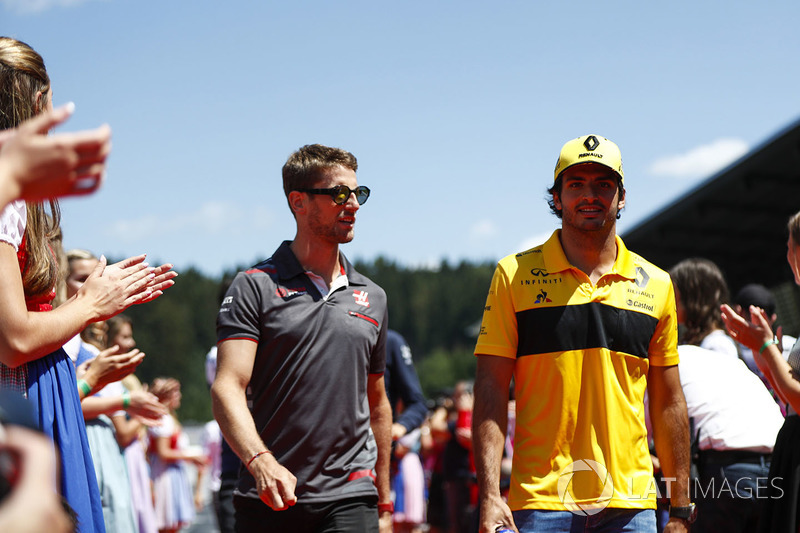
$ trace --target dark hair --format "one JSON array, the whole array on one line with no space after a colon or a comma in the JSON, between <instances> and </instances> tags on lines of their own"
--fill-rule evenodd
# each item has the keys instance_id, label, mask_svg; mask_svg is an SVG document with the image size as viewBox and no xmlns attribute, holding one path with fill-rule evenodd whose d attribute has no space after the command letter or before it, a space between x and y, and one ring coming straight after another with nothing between
<instances>
[{"instance_id":1,"label":"dark hair","mask_svg":"<svg viewBox=\"0 0 800 533\"><path fill-rule=\"evenodd\" d=\"M790 237L793 242L796 246L800 246L800 212L797 212L790 218L787 225Z\"/></svg>"},{"instance_id":2,"label":"dark hair","mask_svg":"<svg viewBox=\"0 0 800 533\"><path fill-rule=\"evenodd\" d=\"M776 313L777 304L773 295L765 285L755 284L747 284L737 292L733 300L737 305L741 306L742 310L745 314L745 316L749 316L749 307L752 305L762 308L770 316Z\"/></svg>"},{"instance_id":3,"label":"dark hair","mask_svg":"<svg viewBox=\"0 0 800 533\"><path fill-rule=\"evenodd\" d=\"M699 345L703 338L716 329L724 330L724 325L722 321L720 306L729 302L729 291L723 274L716 264L709 260L701 258L691 258L682 261L672 267L669 272L685 312L684 332L682 342L689 344Z\"/></svg>"},{"instance_id":4,"label":"dark hair","mask_svg":"<svg viewBox=\"0 0 800 533\"><path fill-rule=\"evenodd\" d=\"M563 184L562 175L560 175L555 181L552 187L547 189L548 196L547 201L548 205L552 213L560 219L561 219L563 215L562 210L557 208L555 204L555 193L561 194L562 186ZM625 189L621 179L617 178L619 198L625 197ZM616 215L616 219L621 219L621 210L619 210Z\"/></svg>"},{"instance_id":5,"label":"dark hair","mask_svg":"<svg viewBox=\"0 0 800 533\"><path fill-rule=\"evenodd\" d=\"M353 171L357 171L358 165L356 157L347 151L318 144L311 144L302 147L289 156L282 169L283 183L284 192L288 200L289 193L294 190L313 187L315 181L319 179L320 171L338 166L344 167Z\"/></svg>"}]
</instances>

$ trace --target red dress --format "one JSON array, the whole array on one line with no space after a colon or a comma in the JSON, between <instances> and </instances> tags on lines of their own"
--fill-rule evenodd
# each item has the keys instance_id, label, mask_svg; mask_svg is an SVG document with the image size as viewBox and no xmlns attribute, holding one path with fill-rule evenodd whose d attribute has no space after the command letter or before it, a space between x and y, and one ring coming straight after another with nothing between
<instances>
[{"instance_id":1,"label":"red dress","mask_svg":"<svg viewBox=\"0 0 800 533\"><path fill-rule=\"evenodd\" d=\"M8 367L8 366L0 362L0 388L17 392L27 397L27 364L23 364L15 368ZM56 292L54 286L48 293L30 298L26 294L26 306L28 311L41 312L52 310L51 302L55 297ZM24 277L25 269L25 264L27 260L26 239L23 235L17 254L20 270Z\"/></svg>"}]
</instances>

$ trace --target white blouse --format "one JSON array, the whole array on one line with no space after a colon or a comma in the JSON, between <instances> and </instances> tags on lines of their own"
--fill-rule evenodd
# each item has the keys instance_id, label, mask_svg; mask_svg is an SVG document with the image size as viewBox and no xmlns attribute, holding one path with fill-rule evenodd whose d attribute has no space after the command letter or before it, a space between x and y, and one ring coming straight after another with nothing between
<instances>
[{"instance_id":1,"label":"white blouse","mask_svg":"<svg viewBox=\"0 0 800 533\"><path fill-rule=\"evenodd\" d=\"M24 200L15 200L8 205L0 214L0 241L5 242L13 246L16 252L19 250L26 227L27 213L26 204Z\"/></svg>"}]
</instances>

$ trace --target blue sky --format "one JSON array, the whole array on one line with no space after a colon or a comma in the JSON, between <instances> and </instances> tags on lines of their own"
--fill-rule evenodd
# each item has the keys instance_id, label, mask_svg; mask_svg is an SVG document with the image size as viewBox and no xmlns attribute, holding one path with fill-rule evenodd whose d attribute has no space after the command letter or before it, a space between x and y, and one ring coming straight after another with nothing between
<instances>
[{"instance_id":1,"label":"blue sky","mask_svg":"<svg viewBox=\"0 0 800 533\"><path fill-rule=\"evenodd\" d=\"M282 240L294 237L294 224L282 193L279 170L289 154L303 144L318 142L351 150L359 159L359 182L372 188L372 197L358 214L355 240L343 248L350 259L387 257L409 266L435 265L442 260L493 260L541 242L559 223L544 203L558 151L565 141L586 133L605 135L622 147L628 197L619 228L622 233L800 118L798 2L652 2L416 1L394 2L143 0L0 0L0 33L24 40L43 55L53 82L56 104L74 101L78 110L65 130L112 125L114 146L104 187L92 197L62 201L65 244L117 257L147 252L153 261L174 262L178 270L191 265L210 275L269 256Z\"/></svg>"}]
</instances>

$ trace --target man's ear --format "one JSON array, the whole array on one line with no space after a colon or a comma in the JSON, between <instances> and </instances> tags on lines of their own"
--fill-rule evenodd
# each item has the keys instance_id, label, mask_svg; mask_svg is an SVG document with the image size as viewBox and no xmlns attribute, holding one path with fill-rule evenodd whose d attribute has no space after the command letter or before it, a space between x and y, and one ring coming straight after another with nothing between
<instances>
[{"instance_id":1,"label":"man's ear","mask_svg":"<svg viewBox=\"0 0 800 533\"><path fill-rule=\"evenodd\" d=\"M295 214L306 212L307 204L306 202L308 197L307 195L298 191L291 191L289 194L288 199L290 207Z\"/></svg>"},{"instance_id":2,"label":"man's ear","mask_svg":"<svg viewBox=\"0 0 800 533\"><path fill-rule=\"evenodd\" d=\"M555 191L551 194L553 194L553 204L557 210L562 211L563 207L560 200L560 193L556 191Z\"/></svg>"}]
</instances>

